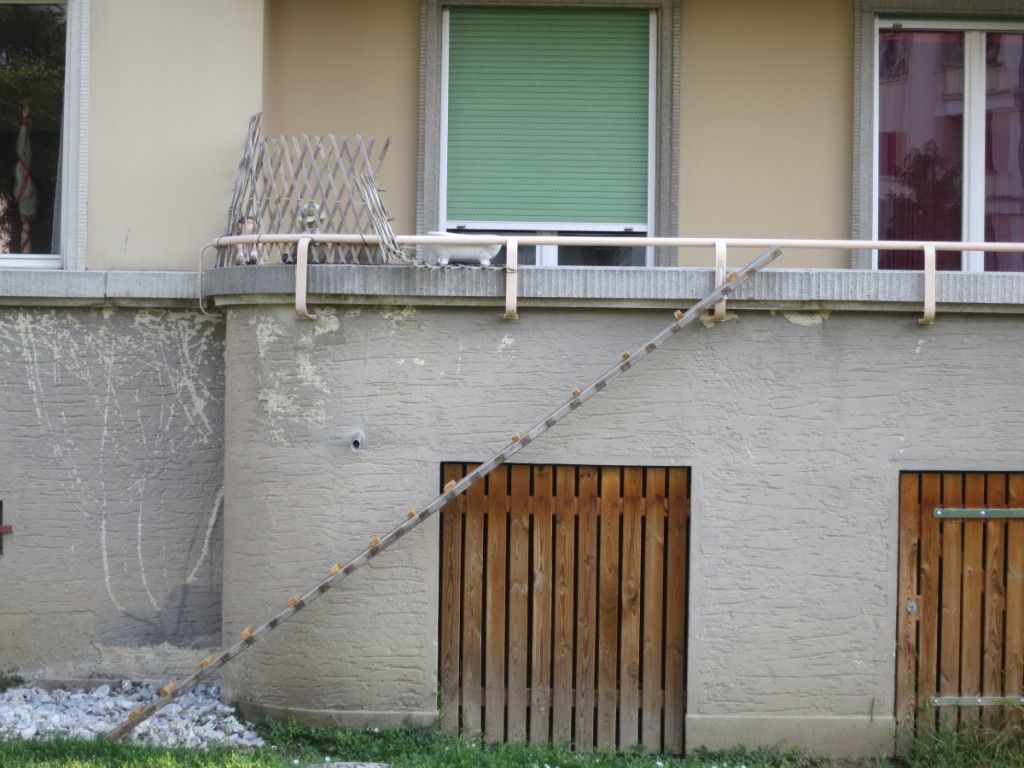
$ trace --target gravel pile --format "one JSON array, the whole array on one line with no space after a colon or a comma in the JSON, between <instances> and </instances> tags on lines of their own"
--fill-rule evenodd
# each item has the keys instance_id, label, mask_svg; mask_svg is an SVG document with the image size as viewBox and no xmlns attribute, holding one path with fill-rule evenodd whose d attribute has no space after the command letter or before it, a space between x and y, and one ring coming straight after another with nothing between
<instances>
[{"instance_id":1,"label":"gravel pile","mask_svg":"<svg viewBox=\"0 0 1024 768\"><path fill-rule=\"evenodd\" d=\"M124 720L133 709L157 698L157 687L123 680L119 686L102 685L88 692L82 689L45 691L34 687L11 688L0 695L0 737L28 739L51 736L91 739L99 737ZM134 742L168 747L179 746L194 748L211 746L248 747L263 747L263 740L234 716L233 710L219 701L219 685L203 683L179 698L139 725L127 739Z\"/></svg>"}]
</instances>

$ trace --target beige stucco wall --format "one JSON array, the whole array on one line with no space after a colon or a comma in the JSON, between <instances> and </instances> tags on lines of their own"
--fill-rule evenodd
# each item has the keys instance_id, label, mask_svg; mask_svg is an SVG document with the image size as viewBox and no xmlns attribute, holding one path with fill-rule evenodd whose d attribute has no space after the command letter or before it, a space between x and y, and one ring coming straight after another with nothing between
<instances>
[{"instance_id":1,"label":"beige stucco wall","mask_svg":"<svg viewBox=\"0 0 1024 768\"><path fill-rule=\"evenodd\" d=\"M249 116L260 110L262 90L263 0L179 0L171 4L154 0L93 0L91 22L87 265L89 269L196 269L199 248L222 232Z\"/></svg>"},{"instance_id":2,"label":"beige stucco wall","mask_svg":"<svg viewBox=\"0 0 1024 768\"><path fill-rule=\"evenodd\" d=\"M850 229L852 107L852 11L848 0L737 0L727 3L710 0L686 0L682 7L679 146L679 234L684 236L846 238ZM417 171L419 46L419 0L379 0L373 4L347 0L273 0L269 3L265 113L267 133L360 133L395 137L382 176L385 198L399 234L414 233ZM846 267L849 255L789 252L779 266ZM691 253L683 264L711 265L710 252Z\"/></svg>"},{"instance_id":3,"label":"beige stucco wall","mask_svg":"<svg viewBox=\"0 0 1024 768\"><path fill-rule=\"evenodd\" d=\"M783 0L767 3L756 0L688 0L683 3L681 53L680 191L679 216L681 236L750 237L847 238L850 233L852 122L852 12L849 0ZM839 268L849 266L849 255L787 252L776 266Z\"/></svg>"},{"instance_id":4,"label":"beige stucco wall","mask_svg":"<svg viewBox=\"0 0 1024 768\"><path fill-rule=\"evenodd\" d=\"M264 135L320 135L393 137L378 183L384 190L383 198L398 233L412 233L415 228L419 61L419 0L380 0L370 3L357 0L270 0L268 6Z\"/></svg>"}]
</instances>

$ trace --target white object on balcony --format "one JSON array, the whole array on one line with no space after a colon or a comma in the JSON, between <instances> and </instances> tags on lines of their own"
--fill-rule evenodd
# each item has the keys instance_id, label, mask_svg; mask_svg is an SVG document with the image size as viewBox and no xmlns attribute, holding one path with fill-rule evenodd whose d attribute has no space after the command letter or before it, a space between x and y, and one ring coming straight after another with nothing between
<instances>
[{"instance_id":1,"label":"white object on balcony","mask_svg":"<svg viewBox=\"0 0 1024 768\"><path fill-rule=\"evenodd\" d=\"M431 244L423 246L426 263L444 266L451 262L477 264L488 267L501 248L501 244L485 245L478 245L472 244L460 245L446 244ZM430 231L428 235L445 235L451 237L459 237L458 233L450 233L442 231Z\"/></svg>"}]
</instances>

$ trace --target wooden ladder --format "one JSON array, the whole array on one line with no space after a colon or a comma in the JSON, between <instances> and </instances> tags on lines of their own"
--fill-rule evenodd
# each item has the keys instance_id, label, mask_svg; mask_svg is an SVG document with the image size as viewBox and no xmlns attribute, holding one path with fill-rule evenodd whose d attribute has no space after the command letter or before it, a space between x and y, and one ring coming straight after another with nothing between
<instances>
[{"instance_id":1,"label":"wooden ladder","mask_svg":"<svg viewBox=\"0 0 1024 768\"><path fill-rule=\"evenodd\" d=\"M446 483L442 493L421 509L411 509L403 521L389 532L371 540L368 546L344 565L336 564L327 576L305 593L295 594L280 612L258 627L248 626L242 633L240 641L203 661L195 673L183 681L167 683L154 701L131 712L128 717L105 735L109 741L123 738L142 722L198 684L367 562L380 553L443 507L603 389L614 379L629 370L673 335L691 323L777 258L782 250L773 248L763 253L742 269L729 275L720 285L684 313L677 310L672 323L636 350L623 352L620 360L585 388L574 390L569 399L524 433L514 433L509 443L490 459L459 480Z\"/></svg>"}]
</instances>

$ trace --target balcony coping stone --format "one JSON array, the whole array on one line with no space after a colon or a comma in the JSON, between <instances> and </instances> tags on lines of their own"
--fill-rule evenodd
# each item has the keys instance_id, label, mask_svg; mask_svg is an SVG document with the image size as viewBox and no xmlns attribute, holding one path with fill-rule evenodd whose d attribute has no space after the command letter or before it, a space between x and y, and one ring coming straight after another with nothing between
<instances>
[{"instance_id":1,"label":"balcony coping stone","mask_svg":"<svg viewBox=\"0 0 1024 768\"><path fill-rule=\"evenodd\" d=\"M702 298L713 288L714 272L710 268L521 267L518 276L519 307L542 306L554 308L674 308ZM311 265L308 280L309 303L362 305L401 304L448 306L503 306L506 273L498 269L425 269L402 265ZM738 309L882 311L920 311L923 300L923 275L919 272L856 270L768 269L734 292L728 306ZM81 271L0 269L0 305L197 307L197 272L142 271ZM938 311L1024 314L1024 273L975 273L939 272L935 278ZM203 291L209 305L220 307L244 304L291 303L294 290L294 266L285 265L211 269L203 273Z\"/></svg>"}]
</instances>

